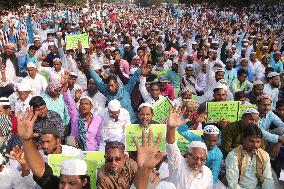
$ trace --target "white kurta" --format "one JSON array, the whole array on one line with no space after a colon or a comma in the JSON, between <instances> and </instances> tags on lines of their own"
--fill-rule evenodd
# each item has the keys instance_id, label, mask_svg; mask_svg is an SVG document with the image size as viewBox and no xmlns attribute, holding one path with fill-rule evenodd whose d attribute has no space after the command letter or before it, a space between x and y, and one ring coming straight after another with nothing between
<instances>
[{"instance_id":1,"label":"white kurta","mask_svg":"<svg viewBox=\"0 0 284 189\"><path fill-rule=\"evenodd\" d=\"M169 171L170 172L169 181L173 183L176 187L178 189L210 189L212 188L213 180L212 173L210 169L204 165L203 166L203 171L196 176L195 177L188 165L185 158L182 156L176 142L175 143L166 145L166 149L168 157Z\"/></svg>"},{"instance_id":2,"label":"white kurta","mask_svg":"<svg viewBox=\"0 0 284 189\"><path fill-rule=\"evenodd\" d=\"M47 82L44 76L40 75L41 74L36 74L35 78L34 79L29 76L25 77L22 81L22 83L26 84L31 89L32 93L33 96L37 96L41 94L43 91L44 93L47 87Z\"/></svg>"}]
</instances>

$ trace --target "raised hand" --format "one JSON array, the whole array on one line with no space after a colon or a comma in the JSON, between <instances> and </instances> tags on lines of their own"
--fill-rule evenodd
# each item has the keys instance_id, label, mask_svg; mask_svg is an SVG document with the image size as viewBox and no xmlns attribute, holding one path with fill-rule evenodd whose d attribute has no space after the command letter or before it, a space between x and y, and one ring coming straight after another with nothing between
<instances>
[{"instance_id":1,"label":"raised hand","mask_svg":"<svg viewBox=\"0 0 284 189\"><path fill-rule=\"evenodd\" d=\"M139 168L149 169L150 170L154 168L163 158L165 155L165 153L162 153L158 152L158 149L161 142L161 132L159 135L155 144L152 143L153 135L153 133L151 129L149 129L148 143L147 144L146 137L146 132L147 131L143 130L142 135L142 146L140 146L138 141L137 137L134 137L134 142L136 146L137 152L137 164Z\"/></svg>"},{"instance_id":2,"label":"raised hand","mask_svg":"<svg viewBox=\"0 0 284 189\"><path fill-rule=\"evenodd\" d=\"M82 94L82 90L80 89L79 89L75 91L75 99L80 99Z\"/></svg>"},{"instance_id":3,"label":"raised hand","mask_svg":"<svg viewBox=\"0 0 284 189\"><path fill-rule=\"evenodd\" d=\"M16 145L10 153L10 156L14 158L18 161L20 165L26 165L26 161L24 157L24 153L22 149L17 145Z\"/></svg>"},{"instance_id":4,"label":"raised hand","mask_svg":"<svg viewBox=\"0 0 284 189\"><path fill-rule=\"evenodd\" d=\"M33 126L37 118L38 113L36 112L35 114L33 111L33 107L29 108L31 109L28 108L25 113L23 118L21 119L20 115L21 114L17 113L17 128L19 137L23 140L28 140L32 139L35 135L33 132Z\"/></svg>"},{"instance_id":5,"label":"raised hand","mask_svg":"<svg viewBox=\"0 0 284 189\"><path fill-rule=\"evenodd\" d=\"M181 110L181 109L176 107L172 108L170 105L170 114L167 121L167 127L172 128L176 128L188 122L190 120L188 119L183 119L183 114L184 116L185 109Z\"/></svg>"}]
</instances>

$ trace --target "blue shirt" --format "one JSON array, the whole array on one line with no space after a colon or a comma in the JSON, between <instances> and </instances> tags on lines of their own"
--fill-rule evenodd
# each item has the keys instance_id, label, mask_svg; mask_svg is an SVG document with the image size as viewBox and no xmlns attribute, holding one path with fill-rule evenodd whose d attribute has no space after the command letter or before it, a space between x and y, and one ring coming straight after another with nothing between
<instances>
[{"instance_id":1,"label":"blue shirt","mask_svg":"<svg viewBox=\"0 0 284 189\"><path fill-rule=\"evenodd\" d=\"M271 66L271 68L272 66L277 73L282 73L283 71L283 64L281 60L281 59L276 62L274 58L274 52L271 52L270 57L270 62L269 62Z\"/></svg>"},{"instance_id":2,"label":"blue shirt","mask_svg":"<svg viewBox=\"0 0 284 189\"><path fill-rule=\"evenodd\" d=\"M224 78L227 82L229 87L230 86L231 88L231 84L233 80L237 79L237 72L235 68L231 68L233 69L231 70L224 69L225 75L224 73Z\"/></svg>"},{"instance_id":3,"label":"blue shirt","mask_svg":"<svg viewBox=\"0 0 284 189\"><path fill-rule=\"evenodd\" d=\"M205 165L210 168L210 169L212 172L213 180L213 184L216 184L218 180L219 173L220 173L223 156L223 155L220 149L215 145L213 149L207 152L207 155ZM203 141L201 137L200 136L193 133L189 130L186 124L184 124L177 128L177 130L179 133L181 135L189 141Z\"/></svg>"},{"instance_id":4,"label":"blue shirt","mask_svg":"<svg viewBox=\"0 0 284 189\"><path fill-rule=\"evenodd\" d=\"M92 78L95 82L98 87L98 88L102 94L104 94L108 102L115 99L119 101L121 103L121 107L125 109L129 112L131 120L131 123L135 123L136 119L136 116L134 112L131 104L131 100L130 96L138 78L141 74L141 72L139 68L131 77L127 85L126 85L118 90L116 94L111 94L108 90L107 86L103 81L98 75L96 72L91 69L88 69L90 74Z\"/></svg>"},{"instance_id":5,"label":"blue shirt","mask_svg":"<svg viewBox=\"0 0 284 189\"><path fill-rule=\"evenodd\" d=\"M283 127L284 129L284 124L278 116L276 115L271 111L269 111L265 116L265 117L260 118L259 123L259 128L263 129L262 130L263 135L265 139L269 141L269 142L276 143L278 142L278 135L274 134L272 134L269 132L268 132L271 125L272 124L273 124L277 127Z\"/></svg>"}]
</instances>

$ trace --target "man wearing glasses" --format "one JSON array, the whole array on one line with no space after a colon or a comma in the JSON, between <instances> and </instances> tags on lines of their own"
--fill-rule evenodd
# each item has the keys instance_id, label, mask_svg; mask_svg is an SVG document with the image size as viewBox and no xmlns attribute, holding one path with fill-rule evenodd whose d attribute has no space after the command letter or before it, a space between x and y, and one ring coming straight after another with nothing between
<instances>
[{"instance_id":1,"label":"man wearing glasses","mask_svg":"<svg viewBox=\"0 0 284 189\"><path fill-rule=\"evenodd\" d=\"M212 173L210 169L204 165L206 160L207 154L207 148L204 142L198 141L194 141L189 144L188 150L187 157L183 158L177 145L175 137L175 132L176 128L188 121L188 119L182 119L182 112L177 110L170 114L168 119L167 126L167 138L166 136L167 144L166 148L167 154L169 167L170 177L169 175L170 180L168 181L173 182L176 188L199 189L207 189L212 188L213 181L212 178Z\"/></svg>"}]
</instances>

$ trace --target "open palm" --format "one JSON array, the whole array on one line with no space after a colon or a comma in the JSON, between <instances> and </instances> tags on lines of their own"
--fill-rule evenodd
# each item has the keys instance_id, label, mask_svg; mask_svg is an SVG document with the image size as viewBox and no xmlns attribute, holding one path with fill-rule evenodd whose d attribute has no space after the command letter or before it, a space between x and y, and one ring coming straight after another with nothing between
<instances>
[{"instance_id":1,"label":"open palm","mask_svg":"<svg viewBox=\"0 0 284 189\"><path fill-rule=\"evenodd\" d=\"M158 138L155 144L152 144L152 142L153 134L151 128L149 131L148 143L146 143L146 132L147 131L143 130L142 135L142 146L139 145L137 137L134 138L134 140L137 150L137 163L138 167L143 168L149 169L153 169L162 159L165 155L166 154L158 152L158 149L161 142L161 134L159 134Z\"/></svg>"},{"instance_id":2,"label":"open palm","mask_svg":"<svg viewBox=\"0 0 284 189\"><path fill-rule=\"evenodd\" d=\"M31 109L27 109L23 118L22 117L21 119L19 114L17 114L17 128L19 137L23 140L27 140L32 139L34 135L33 134L33 126L35 121L37 117L37 113L34 114L33 109L33 107L29 108Z\"/></svg>"},{"instance_id":3,"label":"open palm","mask_svg":"<svg viewBox=\"0 0 284 189\"><path fill-rule=\"evenodd\" d=\"M173 108L175 109L173 112L172 108L170 108L170 112L171 112L168 118L167 122L167 126L172 128L176 128L179 127L179 126L184 124L190 120L188 119L183 119L183 117L184 111L183 111L180 109Z\"/></svg>"}]
</instances>

